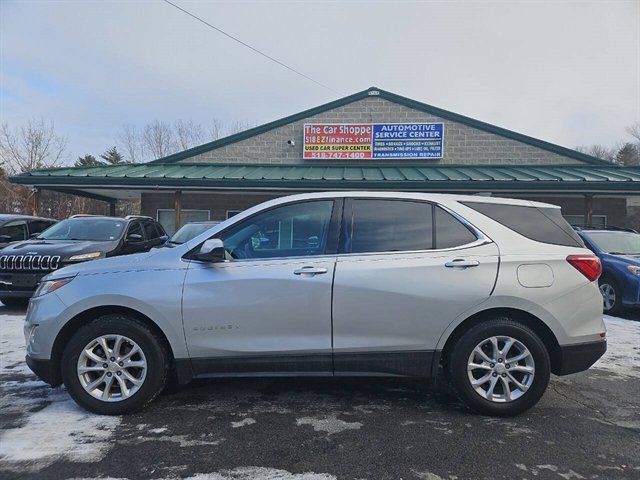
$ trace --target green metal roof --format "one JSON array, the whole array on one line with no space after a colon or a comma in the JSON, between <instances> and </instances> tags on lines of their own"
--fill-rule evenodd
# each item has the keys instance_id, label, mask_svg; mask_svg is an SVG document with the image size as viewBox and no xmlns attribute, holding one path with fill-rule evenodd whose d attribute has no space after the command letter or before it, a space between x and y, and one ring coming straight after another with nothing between
<instances>
[{"instance_id":1,"label":"green metal roof","mask_svg":"<svg viewBox=\"0 0 640 480\"><path fill-rule=\"evenodd\" d=\"M285 125L373 96L384 99L420 111L455 122L467 125L474 128L501 136L570 158L589 164L598 165L608 165L605 160L522 134L427 104L374 87L298 113L189 149L155 160L149 163L175 163L195 156L260 134Z\"/></svg>"},{"instance_id":2,"label":"green metal roof","mask_svg":"<svg viewBox=\"0 0 640 480\"><path fill-rule=\"evenodd\" d=\"M56 189L111 189L115 188L144 189L163 188L186 189L283 189L289 190L370 189L436 191L518 191L627 192L640 192L640 167L561 165L557 166L511 165L446 165L366 164L358 165L314 164L166 164L148 163L111 166L61 168L37 170L11 177L13 183Z\"/></svg>"}]
</instances>

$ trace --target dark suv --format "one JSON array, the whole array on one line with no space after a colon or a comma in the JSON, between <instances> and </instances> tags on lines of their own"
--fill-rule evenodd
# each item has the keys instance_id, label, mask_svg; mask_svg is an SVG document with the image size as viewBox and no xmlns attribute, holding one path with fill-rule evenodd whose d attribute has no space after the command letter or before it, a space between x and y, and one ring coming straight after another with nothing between
<instances>
[{"instance_id":1,"label":"dark suv","mask_svg":"<svg viewBox=\"0 0 640 480\"><path fill-rule=\"evenodd\" d=\"M32 295L43 276L59 268L75 263L107 257L148 251L153 247L163 244L168 238L162 226L150 217L130 216L123 218L87 215L75 215L54 225L30 240L12 244L0 251L0 301L6 305L14 305L26 302Z\"/></svg>"},{"instance_id":2,"label":"dark suv","mask_svg":"<svg viewBox=\"0 0 640 480\"><path fill-rule=\"evenodd\" d=\"M25 215L4 214L0 214L0 249L13 242L26 240L32 236L40 233L51 226L56 223L56 220L47 218L29 216Z\"/></svg>"}]
</instances>

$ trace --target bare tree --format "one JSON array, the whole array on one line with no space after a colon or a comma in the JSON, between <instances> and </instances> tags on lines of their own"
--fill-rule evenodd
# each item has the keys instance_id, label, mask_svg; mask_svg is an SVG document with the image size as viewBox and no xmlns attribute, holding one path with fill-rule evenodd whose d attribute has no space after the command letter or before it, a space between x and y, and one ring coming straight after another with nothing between
<instances>
[{"instance_id":1,"label":"bare tree","mask_svg":"<svg viewBox=\"0 0 640 480\"><path fill-rule=\"evenodd\" d=\"M591 145L589 146L579 146L574 149L578 151L610 162L615 162L617 152L619 148L610 148L600 145Z\"/></svg>"},{"instance_id":2,"label":"bare tree","mask_svg":"<svg viewBox=\"0 0 640 480\"><path fill-rule=\"evenodd\" d=\"M248 129L252 127L253 125L251 122L247 121L235 121L231 123L230 123L227 128L227 135L231 135Z\"/></svg>"},{"instance_id":3,"label":"bare tree","mask_svg":"<svg viewBox=\"0 0 640 480\"><path fill-rule=\"evenodd\" d=\"M640 145L640 121L636 121L630 126L626 129L628 134L632 136L635 140L636 143Z\"/></svg>"},{"instance_id":4,"label":"bare tree","mask_svg":"<svg viewBox=\"0 0 640 480\"><path fill-rule=\"evenodd\" d=\"M218 139L223 136L224 125L223 121L217 118L213 118L211 124L210 131L209 129L210 135L210 139L213 141Z\"/></svg>"},{"instance_id":5,"label":"bare tree","mask_svg":"<svg viewBox=\"0 0 640 480\"><path fill-rule=\"evenodd\" d=\"M178 151L179 147L176 141L175 136L170 124L156 120L156 121L145 126L143 133L144 148L151 153L154 159L162 158Z\"/></svg>"},{"instance_id":6,"label":"bare tree","mask_svg":"<svg viewBox=\"0 0 640 480\"><path fill-rule=\"evenodd\" d=\"M15 129L11 129L5 122L0 129L0 162L10 174L29 172L34 169L52 167L57 166L62 163L67 144L67 139L57 134L53 122L46 122L42 119L31 119L26 124Z\"/></svg>"},{"instance_id":7,"label":"bare tree","mask_svg":"<svg viewBox=\"0 0 640 480\"><path fill-rule=\"evenodd\" d=\"M201 144L204 142L204 131L202 125L197 124L190 120L186 121L182 120L176 120L173 125L175 133L180 149L185 150Z\"/></svg>"},{"instance_id":8,"label":"bare tree","mask_svg":"<svg viewBox=\"0 0 640 480\"><path fill-rule=\"evenodd\" d=\"M123 150L128 161L135 163L143 161L145 152L143 136L136 126L129 124L124 124L119 132L117 140Z\"/></svg>"}]
</instances>

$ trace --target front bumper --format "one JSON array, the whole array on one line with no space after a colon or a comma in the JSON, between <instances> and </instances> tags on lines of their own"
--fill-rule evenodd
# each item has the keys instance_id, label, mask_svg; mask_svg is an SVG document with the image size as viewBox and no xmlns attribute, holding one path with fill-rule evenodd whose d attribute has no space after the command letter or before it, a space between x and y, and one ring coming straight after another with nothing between
<instances>
[{"instance_id":1,"label":"front bumper","mask_svg":"<svg viewBox=\"0 0 640 480\"><path fill-rule=\"evenodd\" d=\"M0 297L11 298L30 298L36 289L41 278L51 272L38 272L34 273L22 272L0 272Z\"/></svg>"},{"instance_id":2,"label":"front bumper","mask_svg":"<svg viewBox=\"0 0 640 480\"><path fill-rule=\"evenodd\" d=\"M560 346L560 364L553 373L557 375L566 375L583 371L591 367L597 360L603 356L607 348L607 343L605 339L599 341L570 345Z\"/></svg>"},{"instance_id":3,"label":"front bumper","mask_svg":"<svg viewBox=\"0 0 640 480\"><path fill-rule=\"evenodd\" d=\"M36 375L39 378L53 387L60 385L62 381L60 372L56 369L53 361L49 359L36 359L26 354L26 361L27 365Z\"/></svg>"}]
</instances>

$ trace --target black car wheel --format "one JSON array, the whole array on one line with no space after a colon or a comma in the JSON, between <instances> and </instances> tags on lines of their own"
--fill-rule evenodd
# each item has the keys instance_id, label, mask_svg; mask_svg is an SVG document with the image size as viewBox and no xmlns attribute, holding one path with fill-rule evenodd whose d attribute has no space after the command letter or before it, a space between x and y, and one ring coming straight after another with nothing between
<instances>
[{"instance_id":1,"label":"black car wheel","mask_svg":"<svg viewBox=\"0 0 640 480\"><path fill-rule=\"evenodd\" d=\"M486 321L471 328L458 339L448 355L446 370L449 383L460 399L471 408L483 414L497 416L512 416L522 413L537 403L546 390L550 376L550 357L540 338L530 329L524 325L505 317L501 317Z\"/></svg>"},{"instance_id":2,"label":"black car wheel","mask_svg":"<svg viewBox=\"0 0 640 480\"><path fill-rule=\"evenodd\" d=\"M4 304L5 306L10 307L24 307L28 306L29 298L4 297L0 297L0 302Z\"/></svg>"},{"instance_id":3,"label":"black car wheel","mask_svg":"<svg viewBox=\"0 0 640 480\"><path fill-rule=\"evenodd\" d=\"M599 278L599 286L600 292L603 298L603 312L610 314L615 314L621 312L621 292L617 282L607 276Z\"/></svg>"},{"instance_id":4,"label":"black car wheel","mask_svg":"<svg viewBox=\"0 0 640 480\"><path fill-rule=\"evenodd\" d=\"M150 402L161 392L165 385L169 368L168 354L163 341L142 322L135 318L119 314L103 315L80 328L73 336L65 348L62 361L62 374L64 383L73 399L84 408L95 413L110 415L118 415L134 412L142 408Z\"/></svg>"}]
</instances>

